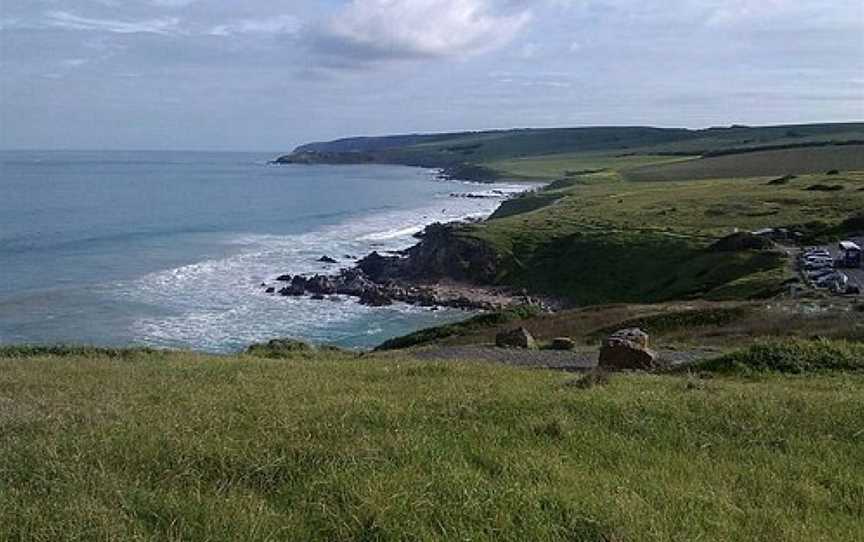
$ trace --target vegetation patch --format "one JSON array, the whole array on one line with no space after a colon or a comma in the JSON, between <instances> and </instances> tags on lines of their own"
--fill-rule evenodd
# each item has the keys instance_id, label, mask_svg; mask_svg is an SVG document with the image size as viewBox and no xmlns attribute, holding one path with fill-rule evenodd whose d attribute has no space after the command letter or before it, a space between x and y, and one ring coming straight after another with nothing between
<instances>
[{"instance_id":1,"label":"vegetation patch","mask_svg":"<svg viewBox=\"0 0 864 542\"><path fill-rule=\"evenodd\" d=\"M414 359L372 356L349 364L327 353L294 357L291 363L245 356L194 356L176 353L137 363L99 357L0 359L0 540L177 540L430 541L460 539L477 541L772 540L860 540L864 535L864 472L860 461L864 373L818 373L795 379L768 372L757 381L716 375L707 385L691 385L679 375L616 375L611 382L583 391L565 385L572 375L457 362L426 369Z\"/></svg>"},{"instance_id":2,"label":"vegetation patch","mask_svg":"<svg viewBox=\"0 0 864 542\"><path fill-rule=\"evenodd\" d=\"M651 335L661 335L680 330L702 327L723 327L751 315L754 309L748 305L730 307L716 307L672 312L650 315L623 321L591 332L587 337L592 340L601 340L617 330L631 328L639 328Z\"/></svg>"},{"instance_id":3,"label":"vegetation patch","mask_svg":"<svg viewBox=\"0 0 864 542\"><path fill-rule=\"evenodd\" d=\"M443 339L467 335L486 329L498 326L519 320L531 318L540 314L540 309L535 306L523 305L499 311L478 315L462 322L424 329L404 336L388 340L376 347L377 351L395 350L416 347L434 343Z\"/></svg>"},{"instance_id":4,"label":"vegetation patch","mask_svg":"<svg viewBox=\"0 0 864 542\"><path fill-rule=\"evenodd\" d=\"M696 369L724 373L758 373L773 372L797 374L825 371L850 371L859 372L864 371L864 344L846 341L789 339L788 340L764 342L753 345L744 350L698 364Z\"/></svg>"}]
</instances>

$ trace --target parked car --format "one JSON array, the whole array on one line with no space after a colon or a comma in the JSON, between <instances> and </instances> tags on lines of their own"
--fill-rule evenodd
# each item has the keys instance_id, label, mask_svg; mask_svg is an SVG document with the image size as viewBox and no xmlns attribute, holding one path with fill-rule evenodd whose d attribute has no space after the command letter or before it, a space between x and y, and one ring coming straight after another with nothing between
<instances>
[{"instance_id":1,"label":"parked car","mask_svg":"<svg viewBox=\"0 0 864 542\"><path fill-rule=\"evenodd\" d=\"M827 262L812 262L804 265L805 271L811 271L824 270L826 269L831 270L835 269L833 263Z\"/></svg>"},{"instance_id":2,"label":"parked car","mask_svg":"<svg viewBox=\"0 0 864 542\"><path fill-rule=\"evenodd\" d=\"M833 256L827 251L819 251L817 252L804 253L800 255L803 258L812 258L816 257L823 258L829 258Z\"/></svg>"},{"instance_id":3,"label":"parked car","mask_svg":"<svg viewBox=\"0 0 864 542\"><path fill-rule=\"evenodd\" d=\"M848 285L848 276L840 272L836 273L832 273L821 277L815 280L815 284L819 287L828 287L833 289L836 291L845 290Z\"/></svg>"},{"instance_id":4,"label":"parked car","mask_svg":"<svg viewBox=\"0 0 864 542\"><path fill-rule=\"evenodd\" d=\"M812 282L817 283L822 279L831 275L835 272L833 269L828 269L824 270L820 270L809 273L806 277Z\"/></svg>"}]
</instances>

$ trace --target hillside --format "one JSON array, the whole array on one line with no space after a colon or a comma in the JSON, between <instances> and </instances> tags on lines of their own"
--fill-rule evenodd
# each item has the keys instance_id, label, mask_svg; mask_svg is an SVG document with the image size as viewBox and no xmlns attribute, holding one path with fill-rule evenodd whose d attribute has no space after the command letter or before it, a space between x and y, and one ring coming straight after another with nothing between
<instances>
[{"instance_id":1,"label":"hillside","mask_svg":"<svg viewBox=\"0 0 864 542\"><path fill-rule=\"evenodd\" d=\"M276 163L387 163L444 168L465 164L487 167L492 162L527 157L571 153L589 153L698 156L718 152L738 152L760 147L820 145L864 140L864 124L846 123L760 127L738 126L697 130L642 127L606 127L500 130L496 131L353 138L303 145L290 154L277 158ZM512 177L492 166L486 177Z\"/></svg>"},{"instance_id":2,"label":"hillside","mask_svg":"<svg viewBox=\"0 0 864 542\"><path fill-rule=\"evenodd\" d=\"M78 540L437 540L457 538L481 541L724 540L857 540L863 536L864 472L860 453L864 389L859 346L818 342L763 346L704 364L700 377L683 374L615 374L609 378L468 363L421 363L403 354L359 358L337 353L294 353L282 359L86 349L0 349L0 539L39 541ZM788 359L800 360L803 375L783 375ZM750 366L759 371L757 375L735 372Z\"/></svg>"},{"instance_id":3,"label":"hillside","mask_svg":"<svg viewBox=\"0 0 864 542\"><path fill-rule=\"evenodd\" d=\"M281 162L377 162L444 167L449 176L480 180L503 179L551 182L546 188L506 202L487 222L460 227L426 240L415 269L423 268L430 276L505 286L556 297L579 306L609 303L648 303L687 299L740 300L770 297L784 291L791 276L787 249L720 251L709 248L719 239L738 231L783 228L799 233L799 242L856 233L846 226L864 207L864 124L823 124L690 130L630 127L525 130L351 139L308 145L283 158Z\"/></svg>"}]
</instances>

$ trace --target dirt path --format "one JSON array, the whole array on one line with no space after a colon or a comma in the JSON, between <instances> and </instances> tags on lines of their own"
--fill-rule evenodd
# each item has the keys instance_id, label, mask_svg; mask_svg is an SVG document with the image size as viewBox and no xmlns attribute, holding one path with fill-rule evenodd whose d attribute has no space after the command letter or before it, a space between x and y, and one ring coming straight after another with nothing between
<instances>
[{"instance_id":1,"label":"dirt path","mask_svg":"<svg viewBox=\"0 0 864 542\"><path fill-rule=\"evenodd\" d=\"M416 358L428 361L438 360L449 361L472 361L492 363L501 363L513 366L527 367L575 372L589 370L597 366L598 353L596 349L582 349L568 352L545 350L538 351L496 348L487 346L454 346L452 347L438 347L412 352ZM720 355L722 351L709 348L702 348L691 350L658 350L661 361L673 365L681 365Z\"/></svg>"}]
</instances>

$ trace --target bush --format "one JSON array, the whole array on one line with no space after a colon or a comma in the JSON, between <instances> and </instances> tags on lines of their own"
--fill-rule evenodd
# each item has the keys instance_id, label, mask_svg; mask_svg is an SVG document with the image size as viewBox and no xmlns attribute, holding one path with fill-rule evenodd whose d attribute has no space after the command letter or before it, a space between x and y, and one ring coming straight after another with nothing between
<instances>
[{"instance_id":1,"label":"bush","mask_svg":"<svg viewBox=\"0 0 864 542\"><path fill-rule=\"evenodd\" d=\"M251 345L247 348L246 353L254 356L275 359L291 357L299 353L309 353L314 350L309 344L293 339L274 339L264 343Z\"/></svg>"},{"instance_id":2,"label":"bush","mask_svg":"<svg viewBox=\"0 0 864 542\"><path fill-rule=\"evenodd\" d=\"M825 371L864 371L864 344L843 341L817 340L802 340L773 341L756 344L748 348L722 357L697 364L697 369L723 373L755 373L774 372L796 374Z\"/></svg>"}]
</instances>

